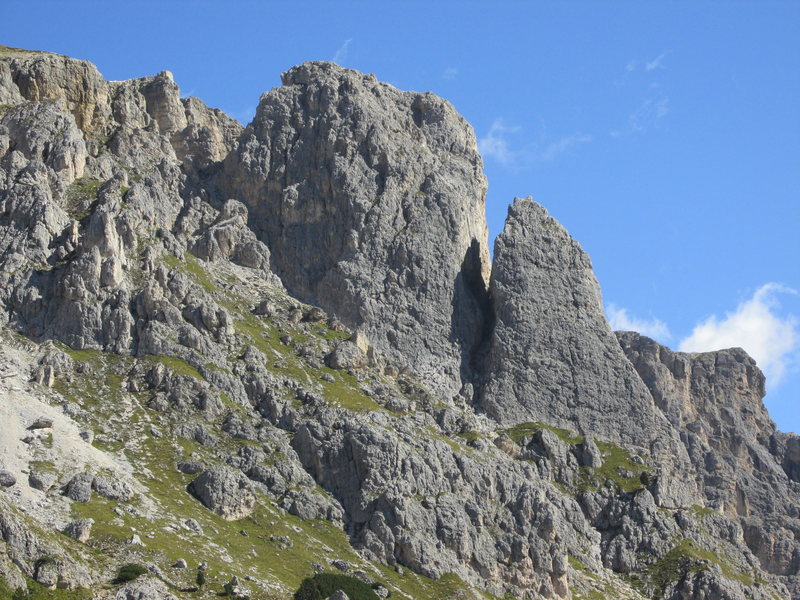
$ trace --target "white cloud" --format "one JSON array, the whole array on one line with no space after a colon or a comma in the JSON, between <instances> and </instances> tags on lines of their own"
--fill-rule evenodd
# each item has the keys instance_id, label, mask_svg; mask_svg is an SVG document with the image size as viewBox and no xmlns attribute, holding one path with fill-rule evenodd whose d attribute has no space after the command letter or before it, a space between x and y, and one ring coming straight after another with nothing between
<instances>
[{"instance_id":1,"label":"white cloud","mask_svg":"<svg viewBox=\"0 0 800 600\"><path fill-rule=\"evenodd\" d=\"M444 70L442 77L447 80L455 80L459 72L459 69L454 67L449 67Z\"/></svg>"},{"instance_id":2,"label":"white cloud","mask_svg":"<svg viewBox=\"0 0 800 600\"><path fill-rule=\"evenodd\" d=\"M516 158L516 153L511 150L507 136L508 134L517 132L520 128L517 126L509 126L505 125L502 119L496 119L493 123L486 135L478 140L478 145L480 153L485 157L492 157L500 163L507 166L513 164Z\"/></svg>"},{"instance_id":3,"label":"white cloud","mask_svg":"<svg viewBox=\"0 0 800 600\"><path fill-rule=\"evenodd\" d=\"M625 70L630 73L636 70L641 66L646 71L651 71L664 68L664 60L671 52L671 50L667 50L658 55L657 57L651 60L639 60L631 59L626 65Z\"/></svg>"},{"instance_id":4,"label":"white cloud","mask_svg":"<svg viewBox=\"0 0 800 600\"><path fill-rule=\"evenodd\" d=\"M646 62L644 67L646 71L651 71L656 69L660 69L664 68L663 63L664 58L671 52L669 51L663 52L653 60Z\"/></svg>"},{"instance_id":5,"label":"white cloud","mask_svg":"<svg viewBox=\"0 0 800 600\"><path fill-rule=\"evenodd\" d=\"M338 49L332 59L332 62L339 64L346 59L349 47L353 39L348 37Z\"/></svg>"},{"instance_id":6,"label":"white cloud","mask_svg":"<svg viewBox=\"0 0 800 600\"><path fill-rule=\"evenodd\" d=\"M644 132L666 116L669 112L669 98L661 98L659 99L647 99L629 116L628 123L631 132Z\"/></svg>"},{"instance_id":7,"label":"white cloud","mask_svg":"<svg viewBox=\"0 0 800 600\"><path fill-rule=\"evenodd\" d=\"M568 149L577 145L588 143L592 141L592 136L587 134L572 134L548 145L540 154L540 158L544 160L551 160Z\"/></svg>"},{"instance_id":8,"label":"white cloud","mask_svg":"<svg viewBox=\"0 0 800 600\"><path fill-rule=\"evenodd\" d=\"M655 318L648 320L629 315L627 309L617 306L612 303L606 307L606 312L608 320L613 330L634 331L652 338L664 341L670 339L671 335L666 324L659 319Z\"/></svg>"},{"instance_id":9,"label":"white cloud","mask_svg":"<svg viewBox=\"0 0 800 600\"><path fill-rule=\"evenodd\" d=\"M734 312L729 312L722 318L713 315L695 327L691 335L680 343L679 350L687 352L702 352L734 347L741 347L752 356L765 374L770 385L777 385L786 374L796 365L800 352L800 322L795 315L782 316L776 311L781 307L775 295L782 293L798 294L797 292L775 283L768 283L757 290L751 299L741 303Z\"/></svg>"}]
</instances>

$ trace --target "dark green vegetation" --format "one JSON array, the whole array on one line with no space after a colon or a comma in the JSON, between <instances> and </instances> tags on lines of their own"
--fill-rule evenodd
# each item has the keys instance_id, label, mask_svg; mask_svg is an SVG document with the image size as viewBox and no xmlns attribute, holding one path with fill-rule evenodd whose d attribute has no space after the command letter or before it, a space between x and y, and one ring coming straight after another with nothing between
<instances>
[{"instance_id":1,"label":"dark green vegetation","mask_svg":"<svg viewBox=\"0 0 800 600\"><path fill-rule=\"evenodd\" d=\"M140 576L145 574L148 572L147 568L141 565L133 563L129 563L121 566L113 583L120 584L134 580Z\"/></svg>"},{"instance_id":2,"label":"dark green vegetation","mask_svg":"<svg viewBox=\"0 0 800 600\"><path fill-rule=\"evenodd\" d=\"M97 201L100 188L104 182L99 180L85 177L74 180L67 190L66 197L66 204L65 209L69 215L77 220L81 220L90 214L92 205Z\"/></svg>"},{"instance_id":3,"label":"dark green vegetation","mask_svg":"<svg viewBox=\"0 0 800 600\"><path fill-rule=\"evenodd\" d=\"M353 577L343 574L321 573L309 578L304 579L300 587L294 595L294 600L325 600L337 590L343 590L350 600L381 600L375 592L369 585Z\"/></svg>"}]
</instances>

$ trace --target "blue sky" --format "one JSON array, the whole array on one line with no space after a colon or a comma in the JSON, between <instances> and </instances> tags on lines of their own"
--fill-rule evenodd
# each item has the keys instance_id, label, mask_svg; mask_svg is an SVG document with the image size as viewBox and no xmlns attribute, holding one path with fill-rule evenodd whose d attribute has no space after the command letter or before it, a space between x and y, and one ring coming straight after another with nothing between
<instances>
[{"instance_id":1,"label":"blue sky","mask_svg":"<svg viewBox=\"0 0 800 600\"><path fill-rule=\"evenodd\" d=\"M800 2L413 2L42 2L6 0L0 6L0 43L61 53L95 62L107 79L122 79L171 70L185 95L194 95L247 123L262 92L279 85L279 73L304 60L329 60L370 73L403 89L435 92L452 102L475 128L484 155L489 187L487 214L492 238L501 230L507 206L514 196L532 195L570 230L592 257L613 325L639 329L671 347L698 351L739 344L752 353L768 375L767 407L782 430L800 432L800 68Z\"/></svg>"}]
</instances>

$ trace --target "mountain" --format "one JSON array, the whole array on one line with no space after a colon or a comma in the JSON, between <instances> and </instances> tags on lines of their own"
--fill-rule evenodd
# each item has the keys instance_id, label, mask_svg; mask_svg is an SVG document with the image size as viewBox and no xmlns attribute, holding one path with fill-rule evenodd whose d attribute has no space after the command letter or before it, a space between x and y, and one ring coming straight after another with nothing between
<instances>
[{"instance_id":1,"label":"mountain","mask_svg":"<svg viewBox=\"0 0 800 600\"><path fill-rule=\"evenodd\" d=\"M182 98L170 72L124 81L106 81L90 62L0 46L0 585L0 597L138 600L215 597L286 598L348 598L767 599L800 598L800 437L777 431L763 405L764 375L740 348L701 354L677 353L633 332L611 332L588 256L566 230L530 199L514 200L490 262L484 208L486 184L473 130L448 102L431 94L407 92L331 63L305 62L282 75L283 85L262 95L254 120L245 127L195 98Z\"/></svg>"}]
</instances>

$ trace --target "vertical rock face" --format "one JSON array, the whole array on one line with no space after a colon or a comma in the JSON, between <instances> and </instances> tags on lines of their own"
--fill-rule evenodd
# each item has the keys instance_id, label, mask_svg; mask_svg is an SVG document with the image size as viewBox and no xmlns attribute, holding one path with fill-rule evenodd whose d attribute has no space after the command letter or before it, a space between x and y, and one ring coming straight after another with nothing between
<instances>
[{"instance_id":1,"label":"vertical rock face","mask_svg":"<svg viewBox=\"0 0 800 600\"><path fill-rule=\"evenodd\" d=\"M798 436L777 432L761 400L765 393L765 378L752 359L740 348L698 354L674 352L652 340L633 332L617 332L621 346L650 390L656 402L680 435L697 473L698 484L708 505L741 524L744 540L766 571L786 577L795 594L800 594L800 579L796 576L800 565L800 518L796 464L791 457L792 449L797 447Z\"/></svg>"},{"instance_id":2,"label":"vertical rock face","mask_svg":"<svg viewBox=\"0 0 800 600\"><path fill-rule=\"evenodd\" d=\"M229 187L249 206L251 226L271 249L274 268L291 294L321 306L364 334L375 358L401 368L413 368L436 392L453 393L467 377L469 354L481 336L485 281L488 275L487 229L484 212L485 180L473 130L447 102L431 94L405 93L365 75L327 63L306 63L283 74L283 86L263 95L254 122L247 128L226 165Z\"/></svg>"},{"instance_id":3,"label":"vertical rock face","mask_svg":"<svg viewBox=\"0 0 800 600\"><path fill-rule=\"evenodd\" d=\"M597 437L646 447L656 440L663 443L667 437L666 423L654 405L650 394L622 352L604 316L600 291L588 257L576 241L539 205L528 199L517 199L510 208L504 231L496 240L490 294L496 320L491 338L480 402L488 414L507 427L527 421L541 421L580 431Z\"/></svg>"}]
</instances>

